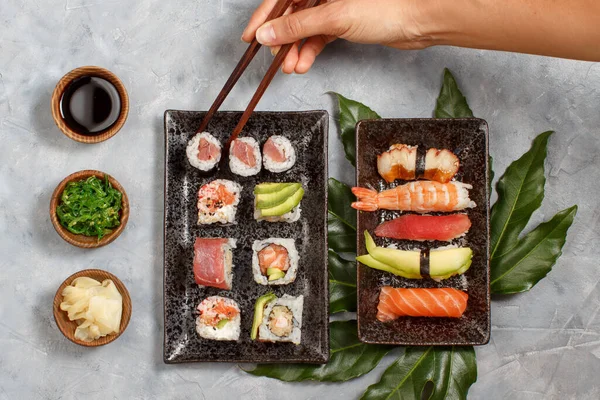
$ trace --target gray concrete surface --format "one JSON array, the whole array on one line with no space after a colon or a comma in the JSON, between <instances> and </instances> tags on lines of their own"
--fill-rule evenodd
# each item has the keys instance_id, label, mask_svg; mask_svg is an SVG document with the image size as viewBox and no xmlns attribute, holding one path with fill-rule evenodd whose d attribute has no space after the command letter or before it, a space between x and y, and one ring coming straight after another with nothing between
<instances>
[{"instance_id":1,"label":"gray concrete surface","mask_svg":"<svg viewBox=\"0 0 600 400\"><path fill-rule=\"evenodd\" d=\"M344 384L288 383L245 375L237 366L224 364L164 365L162 361L162 320L163 113L166 108L206 110L246 47L238 37L257 0L169 0L2 0L0 13L0 399L247 399L356 399L393 359L389 357L370 375ZM536 134L549 129L555 130L548 148L546 197L531 226L576 203L580 208L561 258L548 277L528 293L494 299L491 344L478 348L478 380L469 393L473 399L596 399L600 397L600 290L598 270L600 223L599 189L600 64L452 48L434 48L418 52L336 43L320 56L313 70L304 76L277 76L257 109L267 110L336 109L326 91L335 91L368 104L385 117L428 117L432 113L444 66L453 70L476 115L488 120L490 128L490 148L498 175L527 148ZM70 246L55 233L48 218L49 197L57 183L71 172L91 168L113 173L127 190L132 206L130 222L122 236L108 248L86 251ZM81 348L67 341L56 328L51 312L54 292L65 277L78 270L94 267L106 269L118 274L128 287L133 301L133 315L128 329L118 341L98 349ZM51 118L49 100L54 85L64 73L77 66L93 64L109 68L122 78L131 96L131 113L124 129L114 138L97 146L74 143L59 132ZM272 58L262 50L222 109L243 110ZM352 183L353 173L345 161L332 118L330 145L331 175Z\"/></svg>"}]
</instances>

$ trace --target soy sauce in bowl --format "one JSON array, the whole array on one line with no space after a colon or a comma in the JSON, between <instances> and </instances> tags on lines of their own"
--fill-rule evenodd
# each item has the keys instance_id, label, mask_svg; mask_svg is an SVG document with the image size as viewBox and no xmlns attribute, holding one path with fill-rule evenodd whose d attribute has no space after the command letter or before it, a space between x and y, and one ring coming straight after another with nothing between
<instances>
[{"instance_id":1,"label":"soy sauce in bowl","mask_svg":"<svg viewBox=\"0 0 600 400\"><path fill-rule=\"evenodd\" d=\"M121 99L117 88L109 81L100 77L94 76L83 76L73 80L65 90L60 102L60 112L65 122L71 129L80 134L93 136L101 134L113 126L117 121L121 112Z\"/></svg>"}]
</instances>

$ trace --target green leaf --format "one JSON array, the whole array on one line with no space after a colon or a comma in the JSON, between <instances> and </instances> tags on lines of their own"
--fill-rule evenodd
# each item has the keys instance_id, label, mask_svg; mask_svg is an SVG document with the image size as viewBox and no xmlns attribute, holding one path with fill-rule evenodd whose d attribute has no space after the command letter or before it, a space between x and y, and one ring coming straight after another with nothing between
<instances>
[{"instance_id":1,"label":"green leaf","mask_svg":"<svg viewBox=\"0 0 600 400\"><path fill-rule=\"evenodd\" d=\"M468 104L466 99L460 90L455 79L449 69L445 67L444 72L443 84L439 95L436 104L434 115L437 118L464 118L473 117L473 113Z\"/></svg>"},{"instance_id":2,"label":"green leaf","mask_svg":"<svg viewBox=\"0 0 600 400\"><path fill-rule=\"evenodd\" d=\"M330 248L339 253L356 253L356 211L350 206L356 197L351 193L351 188L343 183L331 177L328 182L328 244Z\"/></svg>"},{"instance_id":3,"label":"green leaf","mask_svg":"<svg viewBox=\"0 0 600 400\"><path fill-rule=\"evenodd\" d=\"M467 398L468 389L477 380L477 369L475 352L473 347L430 347L408 347L404 355L398 358L383 374L379 382L370 386L361 398L365 400L394 399L421 399L424 393L425 385L430 381L433 385L433 390L427 399L434 400L448 399L457 400Z\"/></svg>"},{"instance_id":4,"label":"green leaf","mask_svg":"<svg viewBox=\"0 0 600 400\"><path fill-rule=\"evenodd\" d=\"M330 313L344 312L345 311L352 312L356 311L356 281L357 277L356 262L344 260L334 252L330 250L328 254L329 276L329 293Z\"/></svg>"},{"instance_id":5,"label":"green leaf","mask_svg":"<svg viewBox=\"0 0 600 400\"><path fill-rule=\"evenodd\" d=\"M510 294L529 290L540 280L548 274L562 253L562 248L566 240L567 232L572 223L577 212L577 206L573 206L558 213L549 221L541 224L520 240L511 251L501 256L494 258L491 267L491 288L493 293Z\"/></svg>"},{"instance_id":6,"label":"green leaf","mask_svg":"<svg viewBox=\"0 0 600 400\"><path fill-rule=\"evenodd\" d=\"M388 346L364 344L358 340L356 321L335 321L330 323L330 359L328 363L321 365L299 364L280 364L258 365L255 369L244 371L257 376L265 376L285 381L299 381L310 380L334 382L346 381L366 374L371 371L392 348Z\"/></svg>"},{"instance_id":7,"label":"green leaf","mask_svg":"<svg viewBox=\"0 0 600 400\"><path fill-rule=\"evenodd\" d=\"M339 126L341 138L347 158L354 167L355 163L355 155L356 151L355 144L355 128L358 121L365 119L380 119L379 115L368 107L363 104L345 97L335 92L329 92L337 96L339 107Z\"/></svg>"},{"instance_id":8,"label":"green leaf","mask_svg":"<svg viewBox=\"0 0 600 400\"><path fill-rule=\"evenodd\" d=\"M518 237L525 227L534 211L539 208L543 200L545 180L544 171L544 163L547 152L547 143L552 132L548 131L541 134L534 140L531 149L524 154L521 158L511 163L496 185L498 199L492 208L490 220L491 226L490 251L490 259L493 265L494 258L498 258L508 253L512 248L516 246Z\"/></svg>"}]
</instances>

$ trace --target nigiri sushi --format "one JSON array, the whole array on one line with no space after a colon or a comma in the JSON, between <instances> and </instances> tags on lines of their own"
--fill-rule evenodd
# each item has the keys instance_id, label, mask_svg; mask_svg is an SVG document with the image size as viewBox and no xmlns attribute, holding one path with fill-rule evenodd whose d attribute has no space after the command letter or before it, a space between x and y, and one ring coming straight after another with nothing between
<instances>
[{"instance_id":1,"label":"nigiri sushi","mask_svg":"<svg viewBox=\"0 0 600 400\"><path fill-rule=\"evenodd\" d=\"M196 134L188 143L186 150L188 160L193 167L203 171L208 171L214 168L221 159L221 143L213 136L207 132L202 132Z\"/></svg>"},{"instance_id":2,"label":"nigiri sushi","mask_svg":"<svg viewBox=\"0 0 600 400\"><path fill-rule=\"evenodd\" d=\"M232 173L245 177L255 175L259 173L261 169L262 160L259 146L256 140L251 137L242 137L231 142L229 154L229 166Z\"/></svg>"},{"instance_id":3,"label":"nigiri sushi","mask_svg":"<svg viewBox=\"0 0 600 400\"><path fill-rule=\"evenodd\" d=\"M194 253L193 268L195 281L198 285L214 287L221 289L231 290L233 273L233 258L232 249L236 247L236 240L225 238L197 238L194 245Z\"/></svg>"},{"instance_id":4,"label":"nigiri sushi","mask_svg":"<svg viewBox=\"0 0 600 400\"><path fill-rule=\"evenodd\" d=\"M383 286L380 292L376 318L382 322L388 322L403 316L418 317L443 317L458 318L462 316L467 306L468 294L460 290L452 288L393 288L389 286Z\"/></svg>"},{"instance_id":5,"label":"nigiri sushi","mask_svg":"<svg viewBox=\"0 0 600 400\"><path fill-rule=\"evenodd\" d=\"M233 300L225 297L217 296L212 296L205 299L198 305L197 310L200 313L196 320L196 331L202 338L223 341L235 341L239 339L241 321L239 305Z\"/></svg>"},{"instance_id":6,"label":"nigiri sushi","mask_svg":"<svg viewBox=\"0 0 600 400\"><path fill-rule=\"evenodd\" d=\"M291 143L290 140L283 136L278 135L270 136L263 146L263 164L265 169L277 173L284 172L292 168L296 161L296 154L294 148Z\"/></svg>"},{"instance_id":7,"label":"nigiri sushi","mask_svg":"<svg viewBox=\"0 0 600 400\"><path fill-rule=\"evenodd\" d=\"M415 180L421 178L445 183L450 181L458 171L459 167L459 161L457 156L449 150L445 149L440 150L433 148L426 150L420 151L419 146L411 146L404 144L393 144L389 150L377 156L377 168L380 175L388 182L392 182L396 179L409 180Z\"/></svg>"},{"instance_id":8,"label":"nigiri sushi","mask_svg":"<svg viewBox=\"0 0 600 400\"><path fill-rule=\"evenodd\" d=\"M241 186L237 183L232 181L221 179L217 179L204 185L199 189L197 206L198 208L198 224L211 224L215 223L228 224L234 223L241 190Z\"/></svg>"},{"instance_id":9,"label":"nigiri sushi","mask_svg":"<svg viewBox=\"0 0 600 400\"><path fill-rule=\"evenodd\" d=\"M359 187L352 188L353 193L359 200L351 204L353 208L363 211L375 211L379 209L406 211L414 211L419 213L441 211L455 211L475 207L476 203L469 199L468 189L472 189L471 185L460 182L441 183L433 181L417 181L398 186L378 193L377 191Z\"/></svg>"},{"instance_id":10,"label":"nigiri sushi","mask_svg":"<svg viewBox=\"0 0 600 400\"><path fill-rule=\"evenodd\" d=\"M404 215L381 224L375 229L375 235L381 237L386 237L396 239L402 239L420 241L434 240L443 241L450 241L463 235L470 229L471 223L469 217L465 214L456 214L435 216L427 215L418 215L411 214Z\"/></svg>"},{"instance_id":11,"label":"nigiri sushi","mask_svg":"<svg viewBox=\"0 0 600 400\"><path fill-rule=\"evenodd\" d=\"M295 246L294 239L273 238L254 241L253 250L252 269L255 282L264 285L282 285L291 283L295 280L298 266L298 253Z\"/></svg>"},{"instance_id":12,"label":"nigiri sushi","mask_svg":"<svg viewBox=\"0 0 600 400\"><path fill-rule=\"evenodd\" d=\"M388 272L409 279L421 279L427 275L434 280L439 281L450 278L451 276L463 274L471 267L473 251L468 247L431 249L427 250L401 250L392 248L378 247L369 233L365 231L365 243L368 254L358 256L356 260L371 268Z\"/></svg>"}]
</instances>

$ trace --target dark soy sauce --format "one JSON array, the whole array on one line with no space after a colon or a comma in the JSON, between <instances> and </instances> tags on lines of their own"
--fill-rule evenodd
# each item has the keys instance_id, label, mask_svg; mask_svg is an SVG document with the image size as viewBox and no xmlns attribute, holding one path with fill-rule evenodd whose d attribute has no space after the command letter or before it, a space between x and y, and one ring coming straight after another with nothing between
<instances>
[{"instance_id":1,"label":"dark soy sauce","mask_svg":"<svg viewBox=\"0 0 600 400\"><path fill-rule=\"evenodd\" d=\"M86 135L97 135L110 128L117 120L120 114L121 100L118 92L115 86L103 78L87 76L76 79L70 83L64 93L60 103L62 115L66 123L70 128L78 133Z\"/></svg>"}]
</instances>

